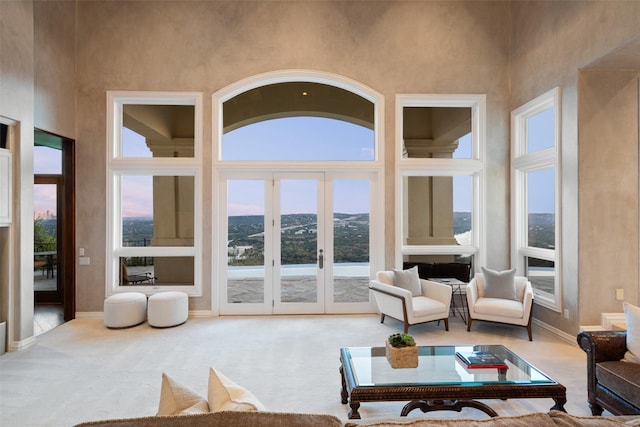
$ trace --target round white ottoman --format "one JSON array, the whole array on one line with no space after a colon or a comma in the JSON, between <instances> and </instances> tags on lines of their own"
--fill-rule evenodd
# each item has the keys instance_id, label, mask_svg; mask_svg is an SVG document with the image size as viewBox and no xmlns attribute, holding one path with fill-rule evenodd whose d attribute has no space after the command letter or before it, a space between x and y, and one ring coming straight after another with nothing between
<instances>
[{"instance_id":1,"label":"round white ottoman","mask_svg":"<svg viewBox=\"0 0 640 427\"><path fill-rule=\"evenodd\" d=\"M127 292L113 295L105 299L104 304L104 322L106 327L111 328L125 328L138 325L145 321L147 309L147 299L145 294L137 292Z\"/></svg>"},{"instance_id":2,"label":"round white ottoman","mask_svg":"<svg viewBox=\"0 0 640 427\"><path fill-rule=\"evenodd\" d=\"M150 296L148 300L147 314L148 322L151 326L160 328L176 326L185 323L188 317L188 297L186 293L177 291L169 291L155 294Z\"/></svg>"}]
</instances>

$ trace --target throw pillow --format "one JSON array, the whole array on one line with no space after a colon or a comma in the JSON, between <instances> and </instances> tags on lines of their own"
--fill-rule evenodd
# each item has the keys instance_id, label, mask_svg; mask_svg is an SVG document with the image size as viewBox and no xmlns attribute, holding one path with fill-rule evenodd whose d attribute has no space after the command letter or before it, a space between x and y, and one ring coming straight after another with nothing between
<instances>
[{"instance_id":1,"label":"throw pillow","mask_svg":"<svg viewBox=\"0 0 640 427\"><path fill-rule=\"evenodd\" d=\"M515 282L515 269L503 271L500 272L483 267L481 267L484 277L484 297L489 298L509 299L519 301L516 295Z\"/></svg>"},{"instance_id":2,"label":"throw pillow","mask_svg":"<svg viewBox=\"0 0 640 427\"><path fill-rule=\"evenodd\" d=\"M263 405L252 393L238 385L213 368L210 369L208 388L208 399L210 411L215 412L227 410L234 411L255 411L266 410Z\"/></svg>"},{"instance_id":3,"label":"throw pillow","mask_svg":"<svg viewBox=\"0 0 640 427\"><path fill-rule=\"evenodd\" d=\"M419 267L415 266L407 270L400 270L392 269L394 274L394 285L407 290L411 292L414 297L422 295L422 291L419 277L418 272L418 268Z\"/></svg>"},{"instance_id":4,"label":"throw pillow","mask_svg":"<svg viewBox=\"0 0 640 427\"><path fill-rule=\"evenodd\" d=\"M623 307L626 323L627 332L626 339L627 351L623 359L625 361L633 363L640 363L640 308L624 301Z\"/></svg>"},{"instance_id":5,"label":"throw pillow","mask_svg":"<svg viewBox=\"0 0 640 427\"><path fill-rule=\"evenodd\" d=\"M162 378L160 401L157 416L172 415L181 415L186 414L209 413L209 407L207 401L202 397L184 387L163 373Z\"/></svg>"}]
</instances>

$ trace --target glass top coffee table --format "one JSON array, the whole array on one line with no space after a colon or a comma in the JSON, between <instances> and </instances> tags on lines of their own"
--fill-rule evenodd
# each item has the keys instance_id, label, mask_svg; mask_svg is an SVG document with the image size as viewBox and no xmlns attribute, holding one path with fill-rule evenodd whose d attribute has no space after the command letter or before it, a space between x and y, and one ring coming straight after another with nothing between
<instances>
[{"instance_id":1,"label":"glass top coffee table","mask_svg":"<svg viewBox=\"0 0 640 427\"><path fill-rule=\"evenodd\" d=\"M556 402L551 409L564 411L566 400L566 388L512 352L502 345L463 345L459 346L420 346L418 368L392 368L385 355L385 347L353 347L340 349L342 387L341 402L350 406L349 419L360 419L359 409L361 402L390 401L410 401L403 408L400 415L405 416L415 408L426 412L440 410L451 410L460 412L463 407L474 407L493 417L498 415L492 408L477 400L482 399L549 398ZM471 351L483 351L491 353L503 360L508 369L488 368L469 368L454 354Z\"/></svg>"}]
</instances>

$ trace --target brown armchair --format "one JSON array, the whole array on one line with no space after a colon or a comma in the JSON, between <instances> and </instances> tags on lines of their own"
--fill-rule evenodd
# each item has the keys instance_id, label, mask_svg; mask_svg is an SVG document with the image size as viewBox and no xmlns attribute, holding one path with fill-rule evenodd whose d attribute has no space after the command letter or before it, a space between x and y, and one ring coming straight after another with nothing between
<instances>
[{"instance_id":1,"label":"brown armchair","mask_svg":"<svg viewBox=\"0 0 640 427\"><path fill-rule=\"evenodd\" d=\"M593 415L601 415L604 408L615 415L631 415L640 414L640 364L625 362L621 361L627 351L626 340L626 331L583 331L577 335L578 344L587 353L587 382L588 402Z\"/></svg>"}]
</instances>

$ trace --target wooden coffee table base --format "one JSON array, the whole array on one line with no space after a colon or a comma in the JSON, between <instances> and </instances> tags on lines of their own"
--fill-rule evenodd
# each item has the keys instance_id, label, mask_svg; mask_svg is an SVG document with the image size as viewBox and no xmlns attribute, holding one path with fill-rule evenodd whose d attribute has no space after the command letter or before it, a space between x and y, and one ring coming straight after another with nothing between
<instances>
[{"instance_id":1,"label":"wooden coffee table base","mask_svg":"<svg viewBox=\"0 0 640 427\"><path fill-rule=\"evenodd\" d=\"M492 408L485 404L474 400L416 400L410 402L404 406L401 412L400 416L407 416L412 410L419 409L424 413L433 411L446 410L460 412L465 407L471 407L482 411L491 417L495 417L499 415Z\"/></svg>"}]
</instances>

